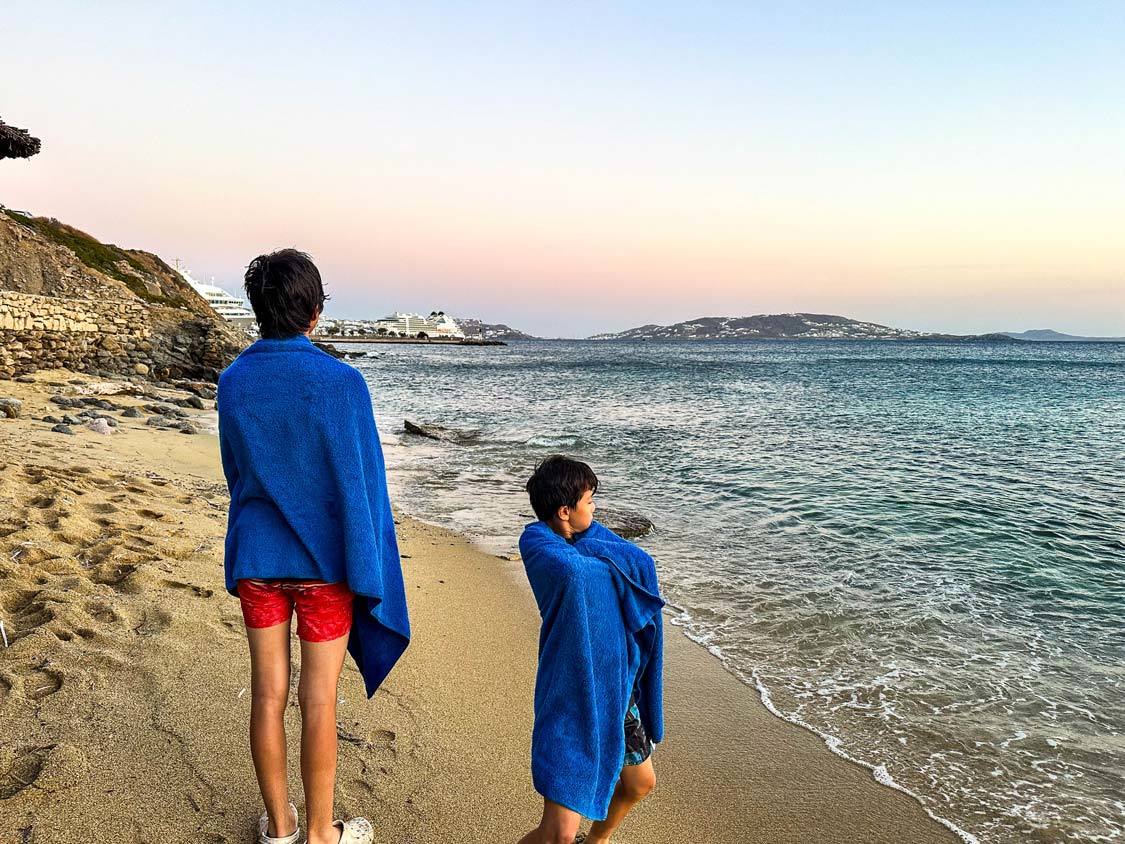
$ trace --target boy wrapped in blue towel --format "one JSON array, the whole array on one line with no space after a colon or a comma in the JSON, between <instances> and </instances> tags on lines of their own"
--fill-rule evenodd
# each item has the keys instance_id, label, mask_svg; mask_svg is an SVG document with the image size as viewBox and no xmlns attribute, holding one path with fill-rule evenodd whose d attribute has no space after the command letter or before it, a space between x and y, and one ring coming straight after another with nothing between
<instances>
[{"instance_id":1,"label":"boy wrapped in blue towel","mask_svg":"<svg viewBox=\"0 0 1125 844\"><path fill-rule=\"evenodd\" d=\"M319 271L309 256L292 248L255 257L247 269L244 284L262 334L220 374L217 395L220 455L230 494L224 561L227 591L240 599L250 654L250 749L265 809L258 819L258 844L296 844L302 837L297 807L289 799L285 714L289 704L292 617L300 643L301 665L297 697L301 713L301 772L305 798L306 844L371 844L374 828L366 818L334 819L338 685L347 649L352 653L370 698L408 646L410 630L399 551L370 393L362 373L319 348L310 339L327 298Z\"/></svg>"},{"instance_id":2,"label":"boy wrapped in blue towel","mask_svg":"<svg viewBox=\"0 0 1125 844\"><path fill-rule=\"evenodd\" d=\"M557 454L541 462L526 485L538 521L526 525L518 545L542 620L534 704L532 772L534 786L544 799L543 820L518 844L572 844L583 816L596 820L584 840L589 844L605 843L627 814L656 785L651 756L653 744L663 739L662 685L662 606L654 562L646 552L593 520L598 479L587 464Z\"/></svg>"}]
</instances>

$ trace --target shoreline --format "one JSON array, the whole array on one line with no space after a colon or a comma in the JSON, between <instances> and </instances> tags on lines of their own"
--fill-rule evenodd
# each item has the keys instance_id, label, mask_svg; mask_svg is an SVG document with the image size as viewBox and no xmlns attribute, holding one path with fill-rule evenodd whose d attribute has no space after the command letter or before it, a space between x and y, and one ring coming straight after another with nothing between
<instances>
[{"instance_id":1,"label":"shoreline","mask_svg":"<svg viewBox=\"0 0 1125 844\"><path fill-rule=\"evenodd\" d=\"M759 702L769 713L780 721L807 731L821 740L828 751L839 758L868 772L874 781L884 787L908 796L917 803L930 819L946 829L965 844L980 844L979 839L953 822L932 812L919 794L895 781L883 764L869 763L846 751L840 737L827 733L800 719L782 712L774 705L770 690L755 672L745 673L732 664L720 647L707 645L702 636L694 636L683 619L692 620L689 614L670 603L668 606L680 612L680 617L667 619L687 639L714 658L723 668L748 688L755 691Z\"/></svg>"},{"instance_id":2,"label":"shoreline","mask_svg":"<svg viewBox=\"0 0 1125 844\"><path fill-rule=\"evenodd\" d=\"M311 342L330 344L342 343L347 344L394 344L448 346L507 346L507 341L497 340L470 338L459 339L425 338L421 339L412 337L397 338L383 337L362 337L316 336L310 338Z\"/></svg>"},{"instance_id":3,"label":"shoreline","mask_svg":"<svg viewBox=\"0 0 1125 844\"><path fill-rule=\"evenodd\" d=\"M980 844L979 839L953 822L932 812L919 794L895 781L883 764L870 763L844 750L842 738L824 732L802 720L786 715L774 706L769 688L752 672L747 674L731 663L720 647L706 644L705 634L694 635L688 625L693 619L685 609L669 602L664 609L666 640L676 635L688 641L743 685L769 714L781 722L811 733L821 741L828 752L868 773L874 781L883 787L907 796L917 803L929 819L947 830L965 844ZM503 561L520 562L519 553L498 553L482 544L482 540L419 515L403 513L403 517L437 530L443 530L455 535L475 550ZM669 635L669 627L674 632Z\"/></svg>"},{"instance_id":4,"label":"shoreline","mask_svg":"<svg viewBox=\"0 0 1125 844\"><path fill-rule=\"evenodd\" d=\"M104 381L57 369L35 373L36 384L1 382L0 393L25 400L20 419L2 419L0 494L11 514L0 531L0 614L10 641L0 657L0 712L9 728L0 742L0 839L68 841L162 835L169 840L242 840L251 832L260 803L243 739L248 708L245 642L237 602L222 590L222 546L227 500L216 438L157 429L130 418L111 436L80 430L76 438L54 433L37 418L51 411L49 382ZM528 766L538 616L520 564L481 550L455 531L397 513L414 640L382 689L368 702L350 660L340 683L338 810L373 818L381 842L514 840L536 822L540 801L532 790ZM771 714L755 691L686 634L666 636L666 741L656 749L657 790L626 820L620 842L956 841L915 799L879 784L869 771L831 754L821 738ZM298 788L295 752L291 752L291 788ZM139 406L149 399L120 397Z\"/></svg>"}]
</instances>

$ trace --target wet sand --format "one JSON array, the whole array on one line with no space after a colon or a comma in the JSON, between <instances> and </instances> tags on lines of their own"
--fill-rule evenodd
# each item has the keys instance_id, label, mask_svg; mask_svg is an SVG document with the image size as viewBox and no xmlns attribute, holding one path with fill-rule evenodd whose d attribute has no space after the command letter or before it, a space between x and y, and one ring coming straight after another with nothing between
<instances>
[{"instance_id":1,"label":"wet sand","mask_svg":"<svg viewBox=\"0 0 1125 844\"><path fill-rule=\"evenodd\" d=\"M8 640L0 659L0 842L251 842L260 805L246 743L248 660L238 603L223 590L222 559L227 497L214 436L148 428L144 419L121 418L113 435L78 428L76 437L54 433L40 417L60 413L48 397L86 391L105 381L60 370L36 373L36 384L0 381L0 395L24 400L21 418L0 418L0 617ZM540 801L531 786L528 760L538 618L520 564L479 551L456 533L402 516L399 527L414 640L383 688L368 702L350 658L340 686L338 812L372 818L379 842L513 842L537 821ZM818 737L769 715L753 691L669 625L666 638L666 740L654 753L658 788L630 817L615 840L628 844L675 842L945 842L957 840L909 797L875 783L869 771L833 756ZM289 716L291 789L300 805L295 674ZM154 399L112 394L114 404L140 406ZM206 425L214 413L192 410Z\"/></svg>"}]
</instances>

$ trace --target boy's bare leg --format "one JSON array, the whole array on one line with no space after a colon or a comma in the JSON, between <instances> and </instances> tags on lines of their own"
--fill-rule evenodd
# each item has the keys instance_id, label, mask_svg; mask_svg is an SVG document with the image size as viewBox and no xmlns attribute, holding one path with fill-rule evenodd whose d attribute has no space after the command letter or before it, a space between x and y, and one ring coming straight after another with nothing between
<instances>
[{"instance_id":1,"label":"boy's bare leg","mask_svg":"<svg viewBox=\"0 0 1125 844\"><path fill-rule=\"evenodd\" d=\"M605 820L595 822L587 832L586 844L605 844L610 841L610 837L633 807L652 791L655 785L655 775L651 756L639 765L628 765L623 767Z\"/></svg>"},{"instance_id":2,"label":"boy's bare leg","mask_svg":"<svg viewBox=\"0 0 1125 844\"><path fill-rule=\"evenodd\" d=\"M290 625L287 621L267 628L247 628L251 662L251 690L250 745L258 783L269 819L268 833L274 838L294 833L294 819L290 813L287 774L287 752L284 717L289 692L290 674Z\"/></svg>"},{"instance_id":3,"label":"boy's bare leg","mask_svg":"<svg viewBox=\"0 0 1125 844\"><path fill-rule=\"evenodd\" d=\"M542 819L538 827L530 832L521 839L517 844L572 844L578 831L581 819L578 813L550 800L545 799Z\"/></svg>"},{"instance_id":4,"label":"boy's bare leg","mask_svg":"<svg viewBox=\"0 0 1125 844\"><path fill-rule=\"evenodd\" d=\"M335 844L340 838L340 831L331 825L337 757L337 727L336 722L337 686L344 660L349 636L345 635L328 642L301 642L301 668L298 689L298 698L302 714L301 769L306 806L307 844Z\"/></svg>"}]
</instances>

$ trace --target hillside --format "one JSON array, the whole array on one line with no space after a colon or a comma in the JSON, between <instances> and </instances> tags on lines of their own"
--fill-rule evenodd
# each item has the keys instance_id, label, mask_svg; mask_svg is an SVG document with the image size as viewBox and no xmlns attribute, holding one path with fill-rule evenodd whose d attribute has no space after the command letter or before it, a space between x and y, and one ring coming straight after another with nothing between
<instances>
[{"instance_id":1,"label":"hillside","mask_svg":"<svg viewBox=\"0 0 1125 844\"><path fill-rule=\"evenodd\" d=\"M1080 336L1063 333L1050 329L1036 329L1019 332L1004 332L1006 336L1019 340L1042 342L1099 342L1118 343L1125 342L1125 337L1114 337Z\"/></svg>"},{"instance_id":2,"label":"hillside","mask_svg":"<svg viewBox=\"0 0 1125 844\"><path fill-rule=\"evenodd\" d=\"M669 325L646 325L620 332L595 335L589 339L608 340L749 340L772 339L849 339L872 340L960 340L975 339L1004 342L1015 342L1005 335L962 335L930 334L886 326L833 315L792 313L785 314L738 317L705 317Z\"/></svg>"},{"instance_id":3,"label":"hillside","mask_svg":"<svg viewBox=\"0 0 1125 844\"><path fill-rule=\"evenodd\" d=\"M485 323L478 319L455 317L455 321L468 338L481 338L489 340L515 340L540 339L504 324L493 324Z\"/></svg>"},{"instance_id":4,"label":"hillside","mask_svg":"<svg viewBox=\"0 0 1125 844\"><path fill-rule=\"evenodd\" d=\"M156 255L103 243L78 229L50 218L34 217L0 206L0 328L5 350L0 357L0 377L52 366L67 366L83 371L116 371L162 378L188 377L211 380L250 340L243 331L221 319L188 283Z\"/></svg>"}]
</instances>

